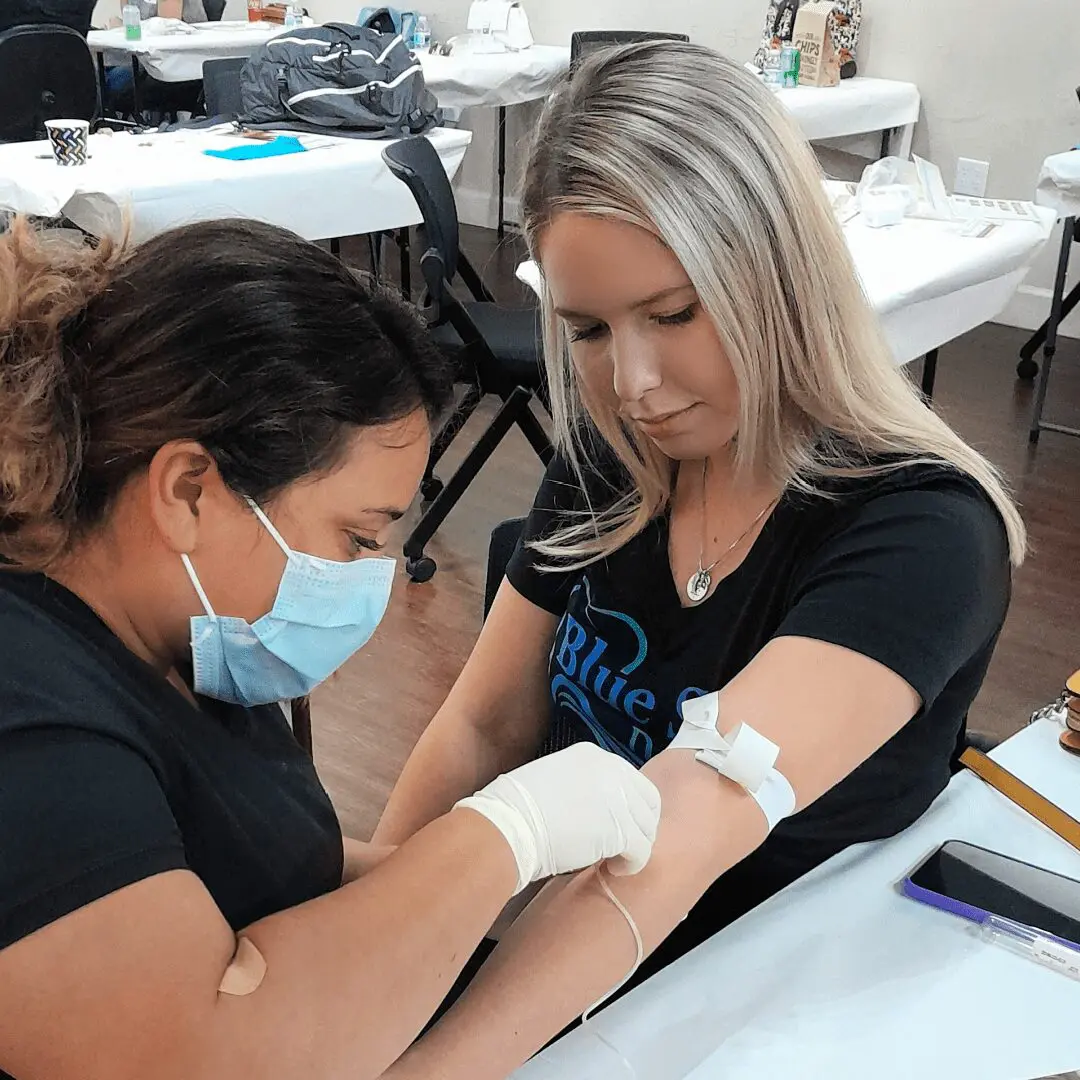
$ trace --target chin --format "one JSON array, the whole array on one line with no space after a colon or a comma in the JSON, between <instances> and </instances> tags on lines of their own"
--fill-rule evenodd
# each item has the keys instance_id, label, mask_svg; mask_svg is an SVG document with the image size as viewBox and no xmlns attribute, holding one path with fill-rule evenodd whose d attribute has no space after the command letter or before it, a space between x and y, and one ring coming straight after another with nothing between
<instances>
[{"instance_id":1,"label":"chin","mask_svg":"<svg viewBox=\"0 0 1080 1080\"><path fill-rule=\"evenodd\" d=\"M676 432L651 434L646 437L666 456L677 461L698 461L713 456L731 443L735 436L736 429L733 424L730 429L726 429L718 439L716 430L688 430Z\"/></svg>"}]
</instances>

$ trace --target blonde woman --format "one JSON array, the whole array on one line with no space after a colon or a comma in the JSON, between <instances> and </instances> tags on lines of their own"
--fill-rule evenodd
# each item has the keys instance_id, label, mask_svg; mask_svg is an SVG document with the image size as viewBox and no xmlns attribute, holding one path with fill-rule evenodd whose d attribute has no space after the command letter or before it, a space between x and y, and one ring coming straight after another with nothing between
<instances>
[{"instance_id":1,"label":"blonde woman","mask_svg":"<svg viewBox=\"0 0 1080 1080\"><path fill-rule=\"evenodd\" d=\"M387 1075L394 1078L502 1078L633 970L638 951L630 926L604 888L627 910L640 935L646 976L842 848L895 833L916 820L943 788L1009 604L1010 571L1024 556L1025 527L993 468L930 411L894 364L862 293L811 151L768 91L738 66L701 47L664 42L613 50L584 64L546 107L528 162L523 207L529 245L543 271L546 348L558 448L488 621L460 680L420 741L388 805L376 839L397 843L494 775L542 751L592 739L640 766L662 791L663 812L653 860L636 879L617 881L592 871L553 884L518 920L457 1005ZM793 788L797 810L773 829L747 790L697 761L693 750L669 749L687 700L719 690L719 733L747 724L780 748L776 767Z\"/></svg>"}]
</instances>

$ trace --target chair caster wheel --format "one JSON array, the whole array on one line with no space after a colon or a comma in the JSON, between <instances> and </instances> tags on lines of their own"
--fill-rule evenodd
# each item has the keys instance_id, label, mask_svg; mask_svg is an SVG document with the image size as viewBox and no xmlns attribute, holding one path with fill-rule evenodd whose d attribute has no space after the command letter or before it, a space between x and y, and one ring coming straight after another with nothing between
<instances>
[{"instance_id":1,"label":"chair caster wheel","mask_svg":"<svg viewBox=\"0 0 1080 1080\"><path fill-rule=\"evenodd\" d=\"M430 580L435 574L437 566L434 560L426 556L421 556L417 558L407 558L406 563L406 571L411 580L416 583L424 583Z\"/></svg>"},{"instance_id":2,"label":"chair caster wheel","mask_svg":"<svg viewBox=\"0 0 1080 1080\"><path fill-rule=\"evenodd\" d=\"M436 500L444 489L444 484L438 477L434 476L423 481L420 489L423 503L430 503Z\"/></svg>"},{"instance_id":3,"label":"chair caster wheel","mask_svg":"<svg viewBox=\"0 0 1080 1080\"><path fill-rule=\"evenodd\" d=\"M1016 371L1017 377L1023 380L1029 380L1033 379L1037 376L1039 369L1038 363L1032 359L1021 359L1016 366Z\"/></svg>"}]
</instances>

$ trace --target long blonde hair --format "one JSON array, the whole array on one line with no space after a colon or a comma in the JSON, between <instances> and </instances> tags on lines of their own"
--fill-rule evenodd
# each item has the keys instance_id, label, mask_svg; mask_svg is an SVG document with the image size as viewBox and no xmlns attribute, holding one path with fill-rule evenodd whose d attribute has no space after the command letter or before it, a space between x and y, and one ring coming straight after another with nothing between
<instances>
[{"instance_id":1,"label":"long blonde hair","mask_svg":"<svg viewBox=\"0 0 1080 1080\"><path fill-rule=\"evenodd\" d=\"M869 475L918 462L949 462L983 487L1004 520L1013 564L1023 561L1026 543L1024 524L996 469L925 405L906 374L897 367L862 289L822 182L822 171L809 145L769 90L741 67L704 47L660 40L604 51L581 65L546 105L528 156L522 202L525 232L535 258L547 223L565 211L630 222L656 235L679 259L712 321L734 370L740 393L736 476L764 475L781 485L815 492L826 477ZM534 546L562 566L589 564L620 548L666 507L672 491L672 462L602 402L584 401L571 364L568 337L544 284L542 291L545 354L557 443L586 491L584 475L595 470L596 433L613 449L633 483L607 504Z\"/></svg>"}]
</instances>

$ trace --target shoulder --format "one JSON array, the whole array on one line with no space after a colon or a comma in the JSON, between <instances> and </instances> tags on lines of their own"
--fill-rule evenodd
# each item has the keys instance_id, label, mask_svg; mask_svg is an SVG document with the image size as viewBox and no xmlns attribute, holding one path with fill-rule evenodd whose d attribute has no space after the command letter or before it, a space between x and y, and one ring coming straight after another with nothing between
<instances>
[{"instance_id":1,"label":"shoulder","mask_svg":"<svg viewBox=\"0 0 1080 1080\"><path fill-rule=\"evenodd\" d=\"M1008 542L1002 517L985 489L975 479L945 462L886 463L889 469L871 475L831 477L821 484L821 493L794 492L790 500L796 509L812 515L819 520L821 541L826 546L854 533L874 535L880 542L890 537L907 545L923 545L934 548L942 555L955 551L984 555L988 559L1008 563Z\"/></svg>"},{"instance_id":2,"label":"shoulder","mask_svg":"<svg viewBox=\"0 0 1080 1080\"><path fill-rule=\"evenodd\" d=\"M123 691L114 653L122 647L95 614L74 596L43 576L0 571L0 638L4 643L4 660L0 688L0 735L37 729L65 727L117 739L143 749L145 741Z\"/></svg>"}]
</instances>

